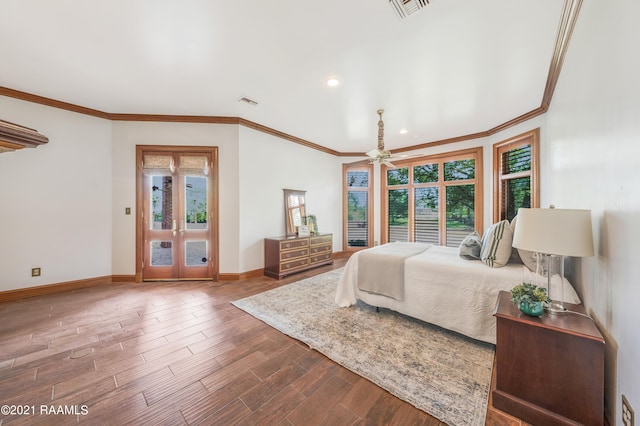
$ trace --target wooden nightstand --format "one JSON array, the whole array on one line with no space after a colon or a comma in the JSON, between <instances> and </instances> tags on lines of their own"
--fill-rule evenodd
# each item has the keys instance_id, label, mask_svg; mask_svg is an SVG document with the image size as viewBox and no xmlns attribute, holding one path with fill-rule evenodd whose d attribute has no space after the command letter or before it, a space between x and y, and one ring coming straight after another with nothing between
<instances>
[{"instance_id":1,"label":"wooden nightstand","mask_svg":"<svg viewBox=\"0 0 640 426\"><path fill-rule=\"evenodd\" d=\"M524 315L510 299L510 293L502 291L499 295L494 315L497 323L496 374L495 388L492 395L494 407L535 425L602 425L604 421L604 357L605 341L590 317L575 314L551 315L545 312L540 318ZM585 314L583 306L565 303L566 309Z\"/></svg>"}]
</instances>

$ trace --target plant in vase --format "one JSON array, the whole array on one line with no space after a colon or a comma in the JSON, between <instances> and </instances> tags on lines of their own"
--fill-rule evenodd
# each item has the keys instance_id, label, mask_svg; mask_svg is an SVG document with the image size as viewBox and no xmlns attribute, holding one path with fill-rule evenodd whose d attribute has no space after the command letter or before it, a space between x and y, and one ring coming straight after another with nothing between
<instances>
[{"instance_id":1,"label":"plant in vase","mask_svg":"<svg viewBox=\"0 0 640 426\"><path fill-rule=\"evenodd\" d=\"M318 233L317 220L315 215L309 215L305 217L306 224L309 225L310 232L312 235L316 235Z\"/></svg>"},{"instance_id":2,"label":"plant in vase","mask_svg":"<svg viewBox=\"0 0 640 426\"><path fill-rule=\"evenodd\" d=\"M511 301L515 303L523 313L533 316L540 316L543 312L543 303L550 301L546 288L540 287L530 283L523 283L516 286L511 289Z\"/></svg>"}]
</instances>

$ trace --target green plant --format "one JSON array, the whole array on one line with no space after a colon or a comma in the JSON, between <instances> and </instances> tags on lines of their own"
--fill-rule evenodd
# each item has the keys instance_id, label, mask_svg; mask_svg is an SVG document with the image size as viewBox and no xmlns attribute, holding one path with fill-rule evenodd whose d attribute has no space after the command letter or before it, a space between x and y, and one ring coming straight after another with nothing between
<instances>
[{"instance_id":1,"label":"green plant","mask_svg":"<svg viewBox=\"0 0 640 426\"><path fill-rule=\"evenodd\" d=\"M313 232L314 234L318 233L318 230L317 219L315 215L307 215L305 218L305 224L308 225L313 225Z\"/></svg>"},{"instance_id":2,"label":"green plant","mask_svg":"<svg viewBox=\"0 0 640 426\"><path fill-rule=\"evenodd\" d=\"M531 310L536 302L549 302L550 300L548 296L546 288L538 287L536 285L529 283L524 283L517 285L511 289L511 301L520 306L521 303L526 303Z\"/></svg>"}]
</instances>

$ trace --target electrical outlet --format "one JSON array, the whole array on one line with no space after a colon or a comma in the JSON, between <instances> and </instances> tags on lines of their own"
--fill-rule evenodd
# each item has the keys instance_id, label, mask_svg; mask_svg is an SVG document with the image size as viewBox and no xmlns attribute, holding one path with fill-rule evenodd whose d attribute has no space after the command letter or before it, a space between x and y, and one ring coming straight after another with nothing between
<instances>
[{"instance_id":1,"label":"electrical outlet","mask_svg":"<svg viewBox=\"0 0 640 426\"><path fill-rule=\"evenodd\" d=\"M624 395L622 395L622 422L624 426L634 426L634 413L628 401Z\"/></svg>"},{"instance_id":2,"label":"electrical outlet","mask_svg":"<svg viewBox=\"0 0 640 426\"><path fill-rule=\"evenodd\" d=\"M35 267L37 268L32 268L31 272L31 276L34 277L39 277L41 274L41 268L39 267Z\"/></svg>"}]
</instances>

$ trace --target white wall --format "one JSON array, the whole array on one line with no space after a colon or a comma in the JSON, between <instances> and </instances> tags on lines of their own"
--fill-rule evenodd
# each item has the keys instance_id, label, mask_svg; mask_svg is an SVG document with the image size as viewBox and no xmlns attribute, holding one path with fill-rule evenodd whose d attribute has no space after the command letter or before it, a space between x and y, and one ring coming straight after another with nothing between
<instances>
[{"instance_id":1,"label":"white wall","mask_svg":"<svg viewBox=\"0 0 640 426\"><path fill-rule=\"evenodd\" d=\"M316 214L320 232L333 233L333 251L342 250L342 206L341 202L342 182L341 165L335 156L318 151L247 128L240 127L240 208L239 212L240 220L240 271L250 271L264 267L264 238L285 235L284 198L283 189L306 190L307 214Z\"/></svg>"},{"instance_id":2,"label":"white wall","mask_svg":"<svg viewBox=\"0 0 640 426\"><path fill-rule=\"evenodd\" d=\"M238 140L238 126L221 124L169 123L150 122L113 122L113 246L114 250L113 263L113 275L135 275L135 219L136 145L157 145L218 146L219 188L219 217L220 245L219 268L222 273L239 272L239 254L238 237L239 233ZM132 207L132 216L125 215L125 207Z\"/></svg>"},{"instance_id":3,"label":"white wall","mask_svg":"<svg viewBox=\"0 0 640 426\"><path fill-rule=\"evenodd\" d=\"M584 1L547 119L546 146L548 165L546 176L548 181L543 187L544 199L564 208L591 208L597 256L581 261L581 290L584 303L605 332L607 340L607 357L606 376L608 416L613 424L621 425L621 393L625 395L635 409L636 417L640 411L640 310L637 306L640 295L635 249L640 233L640 58L638 52L640 3L634 0L622 0L614 2Z\"/></svg>"},{"instance_id":4,"label":"white wall","mask_svg":"<svg viewBox=\"0 0 640 426\"><path fill-rule=\"evenodd\" d=\"M0 115L2 119L36 129L49 138L49 143L34 149L28 148L0 155L0 223L3 229L0 235L0 291L111 275L112 196L111 185L111 124L104 120L0 96ZM42 267L40 278L31 278L32 267Z\"/></svg>"}]
</instances>

